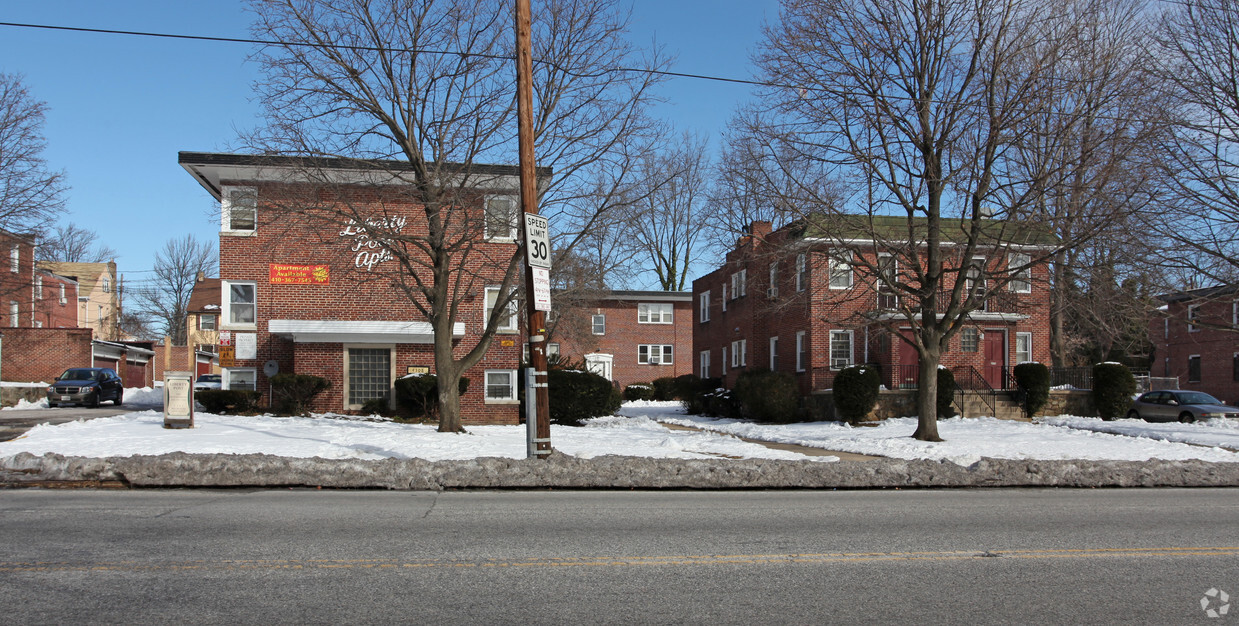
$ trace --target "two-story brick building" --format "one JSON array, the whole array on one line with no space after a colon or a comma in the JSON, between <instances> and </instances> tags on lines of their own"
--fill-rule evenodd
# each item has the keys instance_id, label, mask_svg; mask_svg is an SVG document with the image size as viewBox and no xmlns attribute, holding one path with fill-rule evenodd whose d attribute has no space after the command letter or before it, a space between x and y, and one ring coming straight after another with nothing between
<instances>
[{"instance_id":1,"label":"two-story brick building","mask_svg":"<svg viewBox=\"0 0 1239 626\"><path fill-rule=\"evenodd\" d=\"M582 362L591 370L611 380L621 389L633 383L647 383L659 378L693 373L692 344L693 322L693 296L688 292L644 291L625 291L616 290L601 293L571 307L557 308L548 351L571 363Z\"/></svg>"},{"instance_id":2,"label":"two-story brick building","mask_svg":"<svg viewBox=\"0 0 1239 626\"><path fill-rule=\"evenodd\" d=\"M376 242L377 232L412 234L428 232L426 213L409 183L391 174L408 167L399 163L181 152L178 161L221 204L219 334L224 388L268 390L268 371L307 373L327 378L333 386L315 399L313 411L357 411L370 400L393 402L394 381L403 375L435 372L432 325L414 306L408 291L396 284L395 278L430 280L429 276L413 276ZM456 359L477 345L498 298L507 262L515 252L518 172L515 167L474 164L471 172L483 172L462 193L457 212L486 222L472 246L468 264L452 275L452 288L459 297L459 314L452 330ZM466 423L514 423L518 422L517 375L522 341L513 306L505 317L502 312L496 337L479 363L465 372L471 384L461 399L461 416ZM350 207L371 217L362 222L319 219L295 210L302 203Z\"/></svg>"},{"instance_id":3,"label":"two-story brick building","mask_svg":"<svg viewBox=\"0 0 1239 626\"><path fill-rule=\"evenodd\" d=\"M34 326L33 304L34 272L34 256L35 236L31 234L21 234L0 230L0 248L7 258L0 272L0 319L4 320L3 326L12 328L30 326Z\"/></svg>"},{"instance_id":4,"label":"two-story brick building","mask_svg":"<svg viewBox=\"0 0 1239 626\"><path fill-rule=\"evenodd\" d=\"M803 395L830 388L836 372L852 364L878 364L887 389L917 387L919 357L914 347L897 335L911 333L911 324L901 323L901 296L874 279L874 270L888 272L892 283L910 275L881 245L859 233L854 236L816 236L800 222L771 232L770 222L757 222L727 255L725 265L693 282L693 291L697 307L694 346L698 376L721 377L729 388L742 370L755 367L790 373L798 379ZM986 306L972 313L941 358L941 365L955 371L957 380L967 377L999 390L1008 385L1010 368L1021 361L1049 362L1049 308L1048 271L1045 265L1031 262L1033 247L1007 245L1000 254L992 250L971 260L979 270L966 289L989 290L985 277L1000 273L1008 264L1018 270L1004 286L986 292Z\"/></svg>"},{"instance_id":5,"label":"two-story brick building","mask_svg":"<svg viewBox=\"0 0 1239 626\"><path fill-rule=\"evenodd\" d=\"M75 308L76 327L93 329L96 339L107 341L123 341L119 326L119 318L122 307L116 262L95 263L42 261L37 264L39 268L63 277L67 277L76 282L78 294L75 302L67 303Z\"/></svg>"},{"instance_id":6,"label":"two-story brick building","mask_svg":"<svg viewBox=\"0 0 1239 626\"><path fill-rule=\"evenodd\" d=\"M1158 296L1165 304L1161 315L1150 322L1150 339L1154 346L1154 360L1150 368L1151 375L1178 378L1180 388L1206 392L1230 404L1239 404L1239 285L1226 285Z\"/></svg>"}]
</instances>

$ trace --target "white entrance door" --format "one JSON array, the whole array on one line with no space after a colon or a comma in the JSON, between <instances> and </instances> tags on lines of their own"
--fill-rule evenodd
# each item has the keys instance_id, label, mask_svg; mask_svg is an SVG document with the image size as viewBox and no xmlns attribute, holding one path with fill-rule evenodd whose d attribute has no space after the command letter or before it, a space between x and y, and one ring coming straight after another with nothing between
<instances>
[{"instance_id":1,"label":"white entrance door","mask_svg":"<svg viewBox=\"0 0 1239 626\"><path fill-rule=\"evenodd\" d=\"M585 354L585 363L588 371L595 373L609 380L612 380L612 369L613 355L601 353Z\"/></svg>"}]
</instances>

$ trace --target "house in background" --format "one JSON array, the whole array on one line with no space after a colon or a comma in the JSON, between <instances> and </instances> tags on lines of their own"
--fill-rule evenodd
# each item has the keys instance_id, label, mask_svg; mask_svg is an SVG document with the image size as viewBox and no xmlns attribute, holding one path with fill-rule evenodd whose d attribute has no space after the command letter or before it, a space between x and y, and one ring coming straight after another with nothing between
<instances>
[{"instance_id":1,"label":"house in background","mask_svg":"<svg viewBox=\"0 0 1239 626\"><path fill-rule=\"evenodd\" d=\"M76 328L78 319L78 283L74 278L58 275L46 269L39 268L34 270L33 300L34 304L34 328Z\"/></svg>"},{"instance_id":2,"label":"house in background","mask_svg":"<svg viewBox=\"0 0 1239 626\"><path fill-rule=\"evenodd\" d=\"M721 377L728 388L734 385L737 376L748 368L765 368L794 375L804 396L831 388L836 372L853 364L878 364L887 389L917 387L919 356L913 347L888 328L898 327L900 296L881 287L861 266L883 268L892 278L907 275L872 238L866 240L864 232L816 234L799 222L772 232L770 222L754 222L719 268L692 283L697 307L693 347L699 377ZM969 377L994 390L1007 387L1011 366L1024 361L1049 362L1049 311L1048 268L1043 264L1031 265L1031 258L1014 245L1009 259L990 258L974 261L1003 267L988 267L968 289L988 289L983 276L1001 272L1006 263L1027 268L1003 287L989 293L986 306L970 315L970 321L952 340L940 363L955 372L957 381ZM846 248L837 247L840 240L849 242ZM908 326L897 332L912 332Z\"/></svg>"},{"instance_id":3,"label":"house in background","mask_svg":"<svg viewBox=\"0 0 1239 626\"><path fill-rule=\"evenodd\" d=\"M221 308L220 278L208 278L200 273L195 284L187 309L186 332L186 357L187 371L194 372L195 376L212 373L219 373L218 358L216 353L219 340L219 319Z\"/></svg>"},{"instance_id":4,"label":"house in background","mask_svg":"<svg viewBox=\"0 0 1239 626\"><path fill-rule=\"evenodd\" d=\"M3 265L0 269L0 318L5 328L34 327L33 302L33 289L35 281L34 258L34 250L36 239L33 234L21 234L0 230L0 250L4 255Z\"/></svg>"},{"instance_id":5,"label":"house in background","mask_svg":"<svg viewBox=\"0 0 1239 626\"><path fill-rule=\"evenodd\" d=\"M563 309L556 309L548 347L549 355L558 355L559 360L574 363L583 362L588 369L610 380L621 389L633 383L648 383L658 378L694 373L692 358L693 309L691 292L641 291L608 291Z\"/></svg>"},{"instance_id":6,"label":"house in background","mask_svg":"<svg viewBox=\"0 0 1239 626\"><path fill-rule=\"evenodd\" d=\"M1233 405L1239 405L1239 285L1226 285L1157 296L1165 304L1162 310L1163 315L1150 322L1150 339L1154 346L1154 360L1150 365L1151 375L1178 378L1179 388L1205 392Z\"/></svg>"},{"instance_id":7,"label":"house in background","mask_svg":"<svg viewBox=\"0 0 1239 626\"><path fill-rule=\"evenodd\" d=\"M122 337L118 326L121 308L120 287L117 278L116 262L98 263L78 263L43 261L38 263L39 268L63 277L69 277L78 283L78 295L76 305L77 328L92 328L97 339L108 341L121 341Z\"/></svg>"}]
</instances>

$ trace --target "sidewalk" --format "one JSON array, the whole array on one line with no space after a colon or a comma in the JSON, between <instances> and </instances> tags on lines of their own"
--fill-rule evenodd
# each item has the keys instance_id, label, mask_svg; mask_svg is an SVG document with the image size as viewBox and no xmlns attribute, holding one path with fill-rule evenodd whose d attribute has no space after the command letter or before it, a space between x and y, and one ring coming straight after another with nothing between
<instances>
[{"instance_id":1,"label":"sidewalk","mask_svg":"<svg viewBox=\"0 0 1239 626\"><path fill-rule=\"evenodd\" d=\"M845 461L871 461L880 459L884 457L866 455L847 452L827 450L820 448L791 444L771 442L742 437L736 437L740 440L761 445L771 449L787 451L814 457L833 456ZM670 430L676 430L702 432L714 432L698 428L683 425L662 423L661 425Z\"/></svg>"}]
</instances>

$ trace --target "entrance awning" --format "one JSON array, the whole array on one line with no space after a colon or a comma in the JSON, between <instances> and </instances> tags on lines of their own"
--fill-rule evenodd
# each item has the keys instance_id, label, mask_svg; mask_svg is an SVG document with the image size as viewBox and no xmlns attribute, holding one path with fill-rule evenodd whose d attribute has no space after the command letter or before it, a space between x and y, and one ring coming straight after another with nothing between
<instances>
[{"instance_id":1,"label":"entrance awning","mask_svg":"<svg viewBox=\"0 0 1239 626\"><path fill-rule=\"evenodd\" d=\"M374 321L270 320L268 327L271 334L291 339L295 343L363 343L386 344L399 343L428 344L433 343L433 330L430 322ZM453 330L453 338L462 338L465 333L465 323L455 323Z\"/></svg>"}]
</instances>

